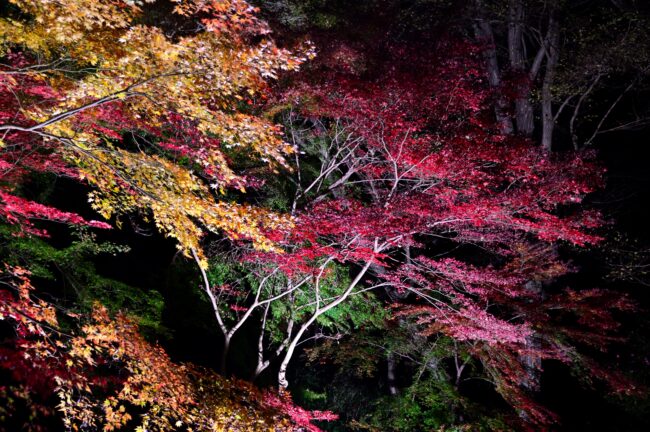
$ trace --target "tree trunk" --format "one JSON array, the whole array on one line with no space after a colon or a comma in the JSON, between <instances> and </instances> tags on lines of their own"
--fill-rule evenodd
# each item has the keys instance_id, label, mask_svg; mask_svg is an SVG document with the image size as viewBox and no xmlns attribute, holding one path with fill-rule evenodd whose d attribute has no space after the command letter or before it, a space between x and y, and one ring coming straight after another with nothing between
<instances>
[{"instance_id":1,"label":"tree trunk","mask_svg":"<svg viewBox=\"0 0 650 432\"><path fill-rule=\"evenodd\" d=\"M542 360L540 355L536 354L531 355L523 355L521 358L523 364L526 371L526 376L525 380L522 384L528 391L537 391L540 389L541 367ZM543 298L543 285L541 281L530 280L525 286L526 290L536 294L541 301ZM526 344L534 351L540 350L542 341L541 337L538 334L534 333L526 338Z\"/></svg>"},{"instance_id":2,"label":"tree trunk","mask_svg":"<svg viewBox=\"0 0 650 432\"><path fill-rule=\"evenodd\" d=\"M395 381L396 381L395 376L395 361L393 353L389 352L387 356L387 380L388 384L389 394L394 396L398 393Z\"/></svg>"},{"instance_id":3,"label":"tree trunk","mask_svg":"<svg viewBox=\"0 0 650 432\"><path fill-rule=\"evenodd\" d=\"M220 370L221 374L225 375L227 372L227 358L230 346L231 339L229 335L224 335L223 350L221 355L220 364Z\"/></svg>"},{"instance_id":4,"label":"tree trunk","mask_svg":"<svg viewBox=\"0 0 650 432\"><path fill-rule=\"evenodd\" d=\"M288 365L302 336L313 323L323 314L335 307L342 302L346 300L363 277L368 271L371 265L371 261L368 261L343 293L339 297L320 309L317 309L311 317L304 323L301 326L287 347L285 355L281 363L278 374L278 384L281 392L289 386L286 376Z\"/></svg>"},{"instance_id":5,"label":"tree trunk","mask_svg":"<svg viewBox=\"0 0 650 432\"><path fill-rule=\"evenodd\" d=\"M251 377L251 381L255 381L261 373L268 365L269 361L265 361L264 356L264 338L268 313L270 309L270 302L265 307L264 313L262 319L260 331L258 338L257 357L257 365L255 370Z\"/></svg>"},{"instance_id":6,"label":"tree trunk","mask_svg":"<svg viewBox=\"0 0 650 432\"><path fill-rule=\"evenodd\" d=\"M501 133L506 134L512 134L514 129L511 117L507 114L508 108L508 103L501 93L501 75L498 62L495 40L491 24L488 22L481 0L476 0L478 18L475 25L475 30L476 38L481 42L486 44L486 48L484 52L490 87L496 91L496 101L495 112L498 125Z\"/></svg>"},{"instance_id":7,"label":"tree trunk","mask_svg":"<svg viewBox=\"0 0 650 432\"><path fill-rule=\"evenodd\" d=\"M278 385L281 391L287 388L289 384L286 375L288 364L293 354L295 346L291 345L287 351L287 353L280 366L278 373Z\"/></svg>"},{"instance_id":8,"label":"tree trunk","mask_svg":"<svg viewBox=\"0 0 650 432\"><path fill-rule=\"evenodd\" d=\"M548 44L546 48L546 54L547 58L544 79L542 89L542 119L543 123L542 134L542 148L547 151L551 151L553 143L553 134L555 122L552 104L552 86L554 82L555 71L559 57L559 41L560 31L559 24L553 15L549 20L549 31Z\"/></svg>"},{"instance_id":9,"label":"tree trunk","mask_svg":"<svg viewBox=\"0 0 650 432\"><path fill-rule=\"evenodd\" d=\"M264 357L264 349L263 342L267 316L270 304L268 304L264 314L262 327L258 341L258 359L256 368L251 378L251 381L255 381L264 370L270 365L271 361L280 355L284 350L291 339L294 323L293 319L289 320L287 327L287 336L272 354L266 360Z\"/></svg>"},{"instance_id":10,"label":"tree trunk","mask_svg":"<svg viewBox=\"0 0 650 432\"><path fill-rule=\"evenodd\" d=\"M254 372L251 377L251 381L255 381L264 370L269 366L270 362L270 360L260 360L262 361L258 361L258 364Z\"/></svg>"},{"instance_id":11,"label":"tree trunk","mask_svg":"<svg viewBox=\"0 0 650 432\"><path fill-rule=\"evenodd\" d=\"M515 75L517 96L515 103L515 108L516 128L518 133L524 136L531 136L533 132L534 128L533 108L529 99L530 93L530 79L528 71L527 71L523 37L523 26L525 15L524 0L510 0L509 18L508 25L508 49L511 69Z\"/></svg>"}]
</instances>

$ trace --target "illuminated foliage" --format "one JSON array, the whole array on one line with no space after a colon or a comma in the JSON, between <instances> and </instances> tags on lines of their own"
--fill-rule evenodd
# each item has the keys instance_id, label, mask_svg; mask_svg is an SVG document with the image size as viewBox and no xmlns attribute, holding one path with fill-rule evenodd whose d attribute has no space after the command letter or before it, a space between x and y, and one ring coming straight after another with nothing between
<instances>
[{"instance_id":1,"label":"illuminated foliage","mask_svg":"<svg viewBox=\"0 0 650 432\"><path fill-rule=\"evenodd\" d=\"M632 394L640 390L622 375L597 364L610 344L623 340L617 318L636 309L626 296L591 286L570 286L569 274L580 269L569 258L600 243L607 223L599 212L586 209L584 198L603 186L604 171L592 150L581 149L575 131L582 104L610 71L623 72L611 65L584 76L566 89L554 89L560 36L557 2L545 2L538 30L525 13L520 24L504 12L523 12L527 3L514 0L500 11L481 1L471 1L475 39L466 31L434 32L421 43L410 39L416 32L442 25L419 18L400 36L384 36L369 50L358 40L329 40L322 34L388 4L377 20L388 23L403 2L368 2L361 7L335 2L281 0L264 3L294 30L316 27L315 37L324 39L317 59L294 74L316 52L309 42L288 50L275 44L258 10L243 0L9 0L0 19L0 216L4 271L0 293L0 370L9 383L0 387L0 416L11 426L47 430L53 424L72 430L318 430L311 421L336 419L331 412L299 409L288 392L291 363L304 352L310 366L330 363L356 379L376 379L386 364L386 393L357 417L353 427L392 430L435 429L472 422L458 428L505 428L505 422L545 430L558 420L538 399L544 362L571 367L588 383L605 383L615 394ZM88 190L90 207L119 228L126 221L149 224L174 241L180 254L195 260L215 321L223 338L221 373L225 376L229 350L241 348L232 339L241 334L256 345L257 361L251 380L274 368L280 392L266 391L191 364L173 362L163 348L144 338L138 327L157 327L162 319L164 289L153 284L144 291L100 276L92 261L97 254L124 250L97 240L93 230L112 226L45 203L45 195L33 199L32 181L65 176ZM464 381L477 378L490 383L487 392L513 409L482 417L461 391ZM508 21L511 68L501 80L490 14ZM53 269L82 280L73 307L47 290ZM553 126L569 103L576 103L569 128L576 151L553 152ZM535 103L530 98L542 76L542 146L533 142ZM407 17L419 6L445 11L453 2L409 2ZM51 222L71 225L77 234L72 243L53 245L69 232ZM407 363L412 383L397 382L394 372ZM594 138L618 103L620 96L598 124ZM539 49L535 57L523 58L527 47ZM632 80L635 86L647 72L643 68ZM568 97L558 108L552 104L559 95ZM540 38L529 40L524 25ZM401 418L380 409L404 411ZM329 397L312 391L314 401Z\"/></svg>"},{"instance_id":2,"label":"illuminated foliage","mask_svg":"<svg viewBox=\"0 0 650 432\"><path fill-rule=\"evenodd\" d=\"M562 290L550 297L540 287L574 270L560 257L559 248L580 248L599 243L597 229L604 225L600 214L579 208L584 197L602 185L602 170L593 160L593 154L553 154L540 149L527 139L503 134L493 117L492 91L483 77L481 46L442 39L431 57L403 47L394 47L373 80L358 74L354 67L364 55L345 46L323 61L323 74L311 76L283 94L278 102L290 107L284 118L292 137L305 156L298 164L316 163L316 169L301 171L294 202L296 222L292 229L276 232L275 237L285 248L285 254L253 252L254 258L274 264L296 283L304 278L313 278L317 283L331 261L348 266L355 277L338 296L320 299L317 291L314 302L324 311L366 290L383 287L392 300L395 320L410 320L419 327L419 337L434 339L444 335L467 347L467 353L480 361L499 392L531 424L551 424L555 417L534 401L542 359L553 359L584 368L583 374L603 378L615 392L633 390L622 377L606 376L578 348L587 345L604 350L618 329L611 312L631 310L631 304L623 297L601 290ZM288 348L283 367L293 354ZM281 369L279 382L286 385Z\"/></svg>"},{"instance_id":3,"label":"illuminated foliage","mask_svg":"<svg viewBox=\"0 0 650 432\"><path fill-rule=\"evenodd\" d=\"M2 423L17 424L17 420L6 417L22 413L17 409L22 401L27 405L31 417L25 430L46 430L48 417L60 415L66 430L114 430L159 431L182 430L207 431L221 430L228 431L290 431L300 426L313 431L319 430L309 422L335 418L331 413L306 411L293 405L288 397L279 396L270 392L261 392L245 382L224 378L208 370L189 364L174 364L162 348L146 342L139 333L135 323L123 315L111 318L105 308L97 304L91 316L81 316L69 312L60 317L52 304L37 299L26 270L19 268L7 268L3 273L0 294L0 320L9 325L15 333L13 340L5 340L1 347L0 367L10 373L12 383L3 387L0 393ZM72 323L73 330L61 330L59 318ZM55 411L46 404L55 394L59 401Z\"/></svg>"},{"instance_id":4,"label":"illuminated foliage","mask_svg":"<svg viewBox=\"0 0 650 432\"><path fill-rule=\"evenodd\" d=\"M263 226L275 227L287 222L271 214L235 203L213 199L230 187L244 191L246 180L229 169L224 149L239 149L271 165L283 166L292 149L280 139L278 128L241 109L242 103L263 96L266 82L282 71L293 70L312 53L308 46L299 57L275 46L264 23L254 16L255 9L241 0L178 2L170 13L179 24L193 25L193 30L180 35L165 32L164 28L142 24L143 10L149 2L71 0L63 2L15 1L16 14L0 19L0 40L4 57L9 61L0 71L4 109L2 115L3 151L24 151L25 144L50 148L76 167L78 176L97 188L90 196L91 205L106 218L137 212L152 216L159 230L178 240L180 248L187 256L192 248L202 255L198 242L205 230L224 232L234 238L246 238L265 250L272 247L259 230ZM191 162L185 166L170 161L165 152L180 154ZM136 141L137 151L123 147L126 134Z\"/></svg>"}]
</instances>

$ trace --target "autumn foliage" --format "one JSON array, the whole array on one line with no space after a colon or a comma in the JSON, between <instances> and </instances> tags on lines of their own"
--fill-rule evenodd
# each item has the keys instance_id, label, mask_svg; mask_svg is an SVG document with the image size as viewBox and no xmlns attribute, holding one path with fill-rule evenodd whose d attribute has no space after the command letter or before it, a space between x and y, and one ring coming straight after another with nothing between
<instances>
[{"instance_id":1,"label":"autumn foliage","mask_svg":"<svg viewBox=\"0 0 650 432\"><path fill-rule=\"evenodd\" d=\"M486 76L486 53L495 48L485 41L451 33L438 35L433 48L382 40L381 55L344 40L324 44L317 58L313 43L301 42L288 49L277 46L258 10L242 0L137 1L117 0L11 0L0 20L0 219L11 237L47 239L57 223L88 229L121 228L125 222L155 226L159 233L174 240L179 253L195 264L198 286L223 337L221 375L211 369L172 360L165 349L142 336L134 316L98 304L82 313L49 297L25 267L5 264L0 278L0 373L0 425L37 431L62 426L67 430L200 431L204 430L319 431L312 422L337 420L333 412L303 409L293 403L288 371L306 341L325 339L330 350L354 340L354 331L407 329L401 343L432 347L445 340L447 351L436 359L402 355L431 373L446 377L441 361L453 362L456 390L471 364L510 407L510 424L547 430L559 419L537 399L544 362L554 361L579 369L587 381L603 383L614 394L632 394L639 390L623 375L600 366L596 358L621 337L617 317L636 308L626 296L595 287L570 287L562 279L578 270L569 257L601 243L608 221L585 203L585 197L604 186L604 170L593 151L550 152L529 136L503 129L500 117L522 100L518 92L495 86ZM30 195L30 182L37 177L73 180L88 190L88 204L105 222L46 204ZM258 362L251 379L277 367L277 392L226 376L230 343L242 333L253 336ZM394 365L394 349L378 344L374 347Z\"/></svg>"},{"instance_id":2,"label":"autumn foliage","mask_svg":"<svg viewBox=\"0 0 650 432\"><path fill-rule=\"evenodd\" d=\"M19 197L19 188L36 172L73 178L95 188L88 199L95 210L120 226L120 217L136 215L153 220L162 233L177 239L181 251L203 257L199 242L206 230L253 241L261 249L273 248L259 230L288 223L285 219L253 207L219 199L229 188L245 192L247 179L231 170L225 150L240 147L272 167L286 166L285 158L293 149L282 141L277 127L240 109L241 102L262 95L266 84L279 70L295 70L306 58L276 47L268 38L268 27L254 16L254 9L242 1L184 2L174 5L172 13L178 23L195 24L198 29L173 38L166 35L163 28L137 24L148 2L84 1L63 2L13 1L9 16L0 19L0 38L3 61L0 72L0 167L1 171L0 218L15 227L15 235L49 235L36 221L44 220L105 229L112 226ZM3 419L26 408L33 419L45 418L22 426L43 431L57 411L66 429L209 430L219 429L292 430L292 416L308 428L311 415L276 396L265 396L245 383L227 380L194 365L175 366L160 347L152 346L139 335L135 323L122 314L112 319L99 304L90 317L64 313L66 331L61 330L54 305L36 299L27 270L8 267L4 275L0 317L17 335L3 343L2 368L9 371L13 385L2 386ZM54 410L50 403L53 397L60 399Z\"/></svg>"},{"instance_id":3,"label":"autumn foliage","mask_svg":"<svg viewBox=\"0 0 650 432\"><path fill-rule=\"evenodd\" d=\"M6 268L2 274L3 289L0 293L0 319L11 327L16 337L4 341L0 349L0 367L10 373L10 382L0 388L3 423L20 409L28 409L33 420L26 424L13 425L28 430L47 430L57 424L55 414L60 415L66 430L100 430L109 431L120 429L141 431L212 430L289 431L298 426L317 431L310 421L336 418L331 413L311 412L295 406L285 397L269 392L262 393L247 383L233 379L229 380L205 369L189 364L174 364L162 348L146 342L140 334L134 321L123 315L111 318L105 308L97 304L91 316L82 316L69 312L59 315L53 305L37 299L26 270L19 268ZM55 409L50 405L55 397L58 401ZM67 321L64 332L60 319Z\"/></svg>"},{"instance_id":4,"label":"autumn foliage","mask_svg":"<svg viewBox=\"0 0 650 432\"><path fill-rule=\"evenodd\" d=\"M3 66L1 82L3 117L3 169L13 166L11 159L29 150L27 144L39 150L18 165L69 174L72 166L77 176L97 188L90 196L91 206L106 218L136 213L152 218L162 232L178 240L180 248L189 256L191 248L201 255L199 242L204 230L227 233L235 238L246 238L267 249L272 246L259 231L262 225L276 226L284 221L263 211L231 202L213 200L229 188L244 190L247 180L230 170L224 150L239 147L273 166L287 165L284 158L293 150L281 140L277 127L240 109L241 101L262 95L267 80L275 77L279 70L295 70L311 53L309 46L302 57L276 47L266 36L269 29L253 15L254 9L242 1L186 2L175 4L172 13L179 23L194 22L202 31L167 38L163 28L136 24L148 2L100 1L80 1L65 2L13 1L28 21L4 17L0 22L1 50L9 62ZM50 148L55 154L51 163L39 163L40 154ZM126 139L137 151L125 148ZM182 134L186 143L178 142L178 134Z\"/></svg>"},{"instance_id":5,"label":"autumn foliage","mask_svg":"<svg viewBox=\"0 0 650 432\"><path fill-rule=\"evenodd\" d=\"M554 421L554 416L534 401L543 359L579 364L610 384L615 392L631 390L629 382L615 374L604 374L590 359L582 356L578 347L586 345L604 350L618 327L611 312L632 310L632 304L623 297L599 289L576 291L554 288L553 294L545 293L543 286L574 270L561 257L560 248L587 247L601 241L597 230L605 224L598 212L581 209L582 198L602 185L602 170L589 154L553 154L539 150L531 140L501 133L492 113L493 91L482 76L481 46L444 40L439 43L436 56L429 57L406 49L393 49L374 79L360 78L353 65L361 56L348 53L348 65L324 61L321 74L283 93L282 102L293 105L288 117L296 141L305 143L304 129L317 137L324 137L329 146L319 150L319 173L298 186L295 228L275 237L287 249L283 255L252 253L258 259L272 261L297 282L306 276L318 281L331 262L352 265L360 282L329 303L361 293L370 287L390 286L395 319L412 319L424 337L448 336L467 345L470 353L481 361L503 397L525 416L527 422L546 424ZM327 298L313 300L327 308ZM581 331L569 324L577 318Z\"/></svg>"}]
</instances>

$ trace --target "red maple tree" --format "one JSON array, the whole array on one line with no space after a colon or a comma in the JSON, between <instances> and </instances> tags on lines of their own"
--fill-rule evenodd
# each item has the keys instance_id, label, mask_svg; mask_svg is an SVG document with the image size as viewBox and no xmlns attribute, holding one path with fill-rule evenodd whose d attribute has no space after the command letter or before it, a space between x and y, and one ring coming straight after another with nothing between
<instances>
[{"instance_id":1,"label":"red maple tree","mask_svg":"<svg viewBox=\"0 0 650 432\"><path fill-rule=\"evenodd\" d=\"M470 352L481 361L499 391L529 423L549 423L555 418L534 400L543 358L581 364L611 385L614 391L630 391L629 382L614 374L605 374L576 347L588 345L604 350L617 326L611 312L633 307L624 297L598 289L575 291L555 286L550 294L542 288L575 269L562 258L560 248L584 248L601 241L597 231L605 225L599 213L580 206L585 196L603 185L603 170L595 161L594 153L549 153L536 146L532 140L502 133L493 115L494 94L484 77L480 45L443 39L432 56L400 47L388 50L386 61L371 75L356 68L364 55L346 46L343 55L326 56L318 72L281 94L288 134L306 156L297 159L297 189L292 207L295 217L294 229L269 234L286 248L283 254L253 252L245 258L271 264L297 283L309 277L315 284L315 312L291 337L280 371L280 386L287 386L285 370L296 345L318 317L352 296L381 286L387 289L395 317L413 319L425 337L442 333L468 345ZM333 262L349 265L352 281L336 297L322 298L317 287ZM308 163L317 157L315 174L301 173L301 164ZM308 148L310 140L327 143L315 150Z\"/></svg>"}]
</instances>

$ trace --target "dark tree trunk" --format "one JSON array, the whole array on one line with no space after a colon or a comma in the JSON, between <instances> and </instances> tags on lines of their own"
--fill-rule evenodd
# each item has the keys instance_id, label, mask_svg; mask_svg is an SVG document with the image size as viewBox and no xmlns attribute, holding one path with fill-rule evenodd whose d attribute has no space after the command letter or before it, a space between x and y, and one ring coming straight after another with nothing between
<instances>
[{"instance_id":1,"label":"dark tree trunk","mask_svg":"<svg viewBox=\"0 0 650 432\"><path fill-rule=\"evenodd\" d=\"M475 25L475 29L476 38L481 42L487 44L484 53L486 64L488 79L491 88L497 91L496 100L495 112L498 125L502 134L512 134L514 130L512 120L508 112L508 103L501 93L501 74L498 62L496 47L492 26L488 20L481 0L476 0L477 19Z\"/></svg>"},{"instance_id":2,"label":"dark tree trunk","mask_svg":"<svg viewBox=\"0 0 650 432\"><path fill-rule=\"evenodd\" d=\"M508 49L511 69L515 75L517 96L515 103L515 108L516 128L518 133L524 136L531 136L533 132L534 128L533 108L529 99L530 93L530 82L525 55L525 50L523 38L523 29L525 17L525 9L524 0L510 0L510 4L508 26Z\"/></svg>"},{"instance_id":3,"label":"dark tree trunk","mask_svg":"<svg viewBox=\"0 0 650 432\"><path fill-rule=\"evenodd\" d=\"M220 360L220 372L225 375L227 372L227 357L229 352L230 344L231 340L229 336L224 336L223 350L222 353Z\"/></svg>"},{"instance_id":4,"label":"dark tree trunk","mask_svg":"<svg viewBox=\"0 0 650 432\"><path fill-rule=\"evenodd\" d=\"M548 43L546 49L546 54L547 58L545 72L542 89L542 119L543 123L542 132L542 148L547 151L551 151L553 144L553 134L555 122L552 103L553 98L552 89L554 82L556 68L559 58L559 42L560 30L559 25L554 16L550 16L548 33L549 31Z\"/></svg>"}]
</instances>

